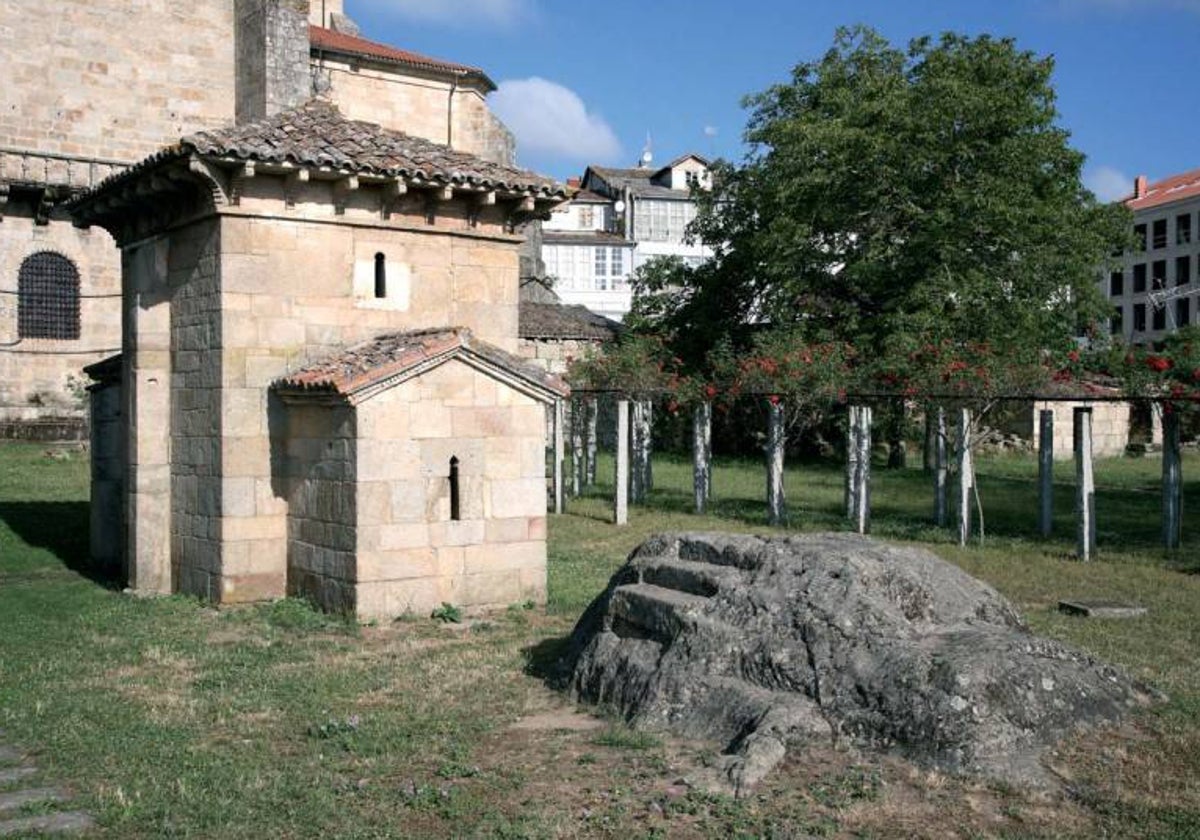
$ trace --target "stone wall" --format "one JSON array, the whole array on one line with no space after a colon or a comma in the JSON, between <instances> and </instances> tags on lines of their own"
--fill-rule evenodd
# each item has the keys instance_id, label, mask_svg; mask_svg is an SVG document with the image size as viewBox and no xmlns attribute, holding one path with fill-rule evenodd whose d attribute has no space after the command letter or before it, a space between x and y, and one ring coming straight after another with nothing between
<instances>
[{"instance_id":1,"label":"stone wall","mask_svg":"<svg viewBox=\"0 0 1200 840\"><path fill-rule=\"evenodd\" d=\"M544 406L461 362L454 360L363 403L358 409L358 554L356 574L358 617L390 618L404 614L426 615L443 601L471 608L502 607L529 599L544 601L546 551ZM451 520L450 459L458 458L460 519Z\"/></svg>"},{"instance_id":2,"label":"stone wall","mask_svg":"<svg viewBox=\"0 0 1200 840\"><path fill-rule=\"evenodd\" d=\"M90 553L92 561L100 569L106 572L115 572L123 568L125 519L124 514L124 487L126 479L125 448L120 381L107 381L93 387L90 394L91 474L90 523Z\"/></svg>"},{"instance_id":3,"label":"stone wall","mask_svg":"<svg viewBox=\"0 0 1200 840\"><path fill-rule=\"evenodd\" d=\"M315 60L330 86L330 95L345 115L353 119L367 121L439 143L498 162L512 164L515 160L515 142L510 132L488 109L485 92L475 83L457 87L441 78L410 68L399 74L394 68L378 69L367 63L353 64L334 58L324 57Z\"/></svg>"},{"instance_id":4,"label":"stone wall","mask_svg":"<svg viewBox=\"0 0 1200 840\"><path fill-rule=\"evenodd\" d=\"M522 338L519 343L518 354L528 361L558 375L565 374L571 360L580 359L603 346L603 342L575 339L544 339Z\"/></svg>"},{"instance_id":5,"label":"stone wall","mask_svg":"<svg viewBox=\"0 0 1200 840\"><path fill-rule=\"evenodd\" d=\"M356 610L355 585L358 496L355 483L358 462L354 411L351 407L296 404L286 407L286 477L289 501L287 521L287 591L290 596L307 598L327 611L351 614Z\"/></svg>"},{"instance_id":6,"label":"stone wall","mask_svg":"<svg viewBox=\"0 0 1200 840\"><path fill-rule=\"evenodd\" d=\"M184 228L170 237L167 259L167 283L171 294L170 311L171 547L176 590L211 600L218 600L223 594L224 561L220 533L224 503L220 438L223 433L221 411L222 356L212 348L221 347L220 278L220 229L214 220Z\"/></svg>"},{"instance_id":7,"label":"stone wall","mask_svg":"<svg viewBox=\"0 0 1200 840\"><path fill-rule=\"evenodd\" d=\"M309 70L309 0L235 0L237 22L236 29L236 117L238 122L246 122L270 116L303 103L312 96L312 80Z\"/></svg>"},{"instance_id":8,"label":"stone wall","mask_svg":"<svg viewBox=\"0 0 1200 840\"><path fill-rule=\"evenodd\" d=\"M1031 438L1034 452L1040 447L1040 411L1049 409L1054 411L1054 459L1065 460L1074 458L1073 421L1073 408L1090 406L1092 410L1093 457L1116 457L1124 454L1129 441L1131 407L1129 403L1119 402L1039 402L1034 404L1030 414L1031 422Z\"/></svg>"},{"instance_id":9,"label":"stone wall","mask_svg":"<svg viewBox=\"0 0 1200 840\"><path fill-rule=\"evenodd\" d=\"M0 54L5 57L4 84L0 86L0 146L133 162L190 131L232 123L234 116L234 0L209 0L181 3L176 0L56 0L51 4L30 3L26 0L0 0Z\"/></svg>"},{"instance_id":10,"label":"stone wall","mask_svg":"<svg viewBox=\"0 0 1200 840\"><path fill-rule=\"evenodd\" d=\"M120 276L118 255L111 237L103 229L79 230L62 221L38 226L34 221L32 208L13 200L0 223L0 429L38 422L71 421L83 425L87 409L81 387L85 378L81 369L120 350ZM24 339L18 337L18 277L23 260L39 251L50 251L66 257L74 263L80 275L80 337L76 340Z\"/></svg>"}]
</instances>

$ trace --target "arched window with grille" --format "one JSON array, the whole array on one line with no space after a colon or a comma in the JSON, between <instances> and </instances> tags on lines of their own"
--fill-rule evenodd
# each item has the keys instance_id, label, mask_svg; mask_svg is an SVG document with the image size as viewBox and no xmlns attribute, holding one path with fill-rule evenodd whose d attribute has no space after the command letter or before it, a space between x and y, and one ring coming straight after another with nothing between
<instances>
[{"instance_id":1,"label":"arched window with grille","mask_svg":"<svg viewBox=\"0 0 1200 840\"><path fill-rule=\"evenodd\" d=\"M18 281L18 337L77 341L80 336L80 281L78 269L71 260L58 253L44 251L30 255L21 265Z\"/></svg>"}]
</instances>

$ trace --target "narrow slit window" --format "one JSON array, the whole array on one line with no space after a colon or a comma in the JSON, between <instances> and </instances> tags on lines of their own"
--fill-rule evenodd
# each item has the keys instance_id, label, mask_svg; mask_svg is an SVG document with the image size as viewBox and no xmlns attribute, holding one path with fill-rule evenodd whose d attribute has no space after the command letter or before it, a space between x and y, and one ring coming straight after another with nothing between
<instances>
[{"instance_id":1,"label":"narrow slit window","mask_svg":"<svg viewBox=\"0 0 1200 840\"><path fill-rule=\"evenodd\" d=\"M451 521L461 521L461 516L459 462L457 457L450 458L449 477L450 505L450 517Z\"/></svg>"},{"instance_id":2,"label":"narrow slit window","mask_svg":"<svg viewBox=\"0 0 1200 840\"><path fill-rule=\"evenodd\" d=\"M374 294L376 299L382 299L387 297L387 283L386 258L383 253L377 253L375 257L374 280Z\"/></svg>"}]
</instances>

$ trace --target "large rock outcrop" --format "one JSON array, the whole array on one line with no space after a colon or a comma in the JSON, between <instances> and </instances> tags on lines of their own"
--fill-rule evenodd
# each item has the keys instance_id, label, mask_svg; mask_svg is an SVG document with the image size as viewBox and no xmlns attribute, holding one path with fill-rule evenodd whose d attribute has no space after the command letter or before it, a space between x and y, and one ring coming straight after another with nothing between
<instances>
[{"instance_id":1,"label":"large rock outcrop","mask_svg":"<svg viewBox=\"0 0 1200 840\"><path fill-rule=\"evenodd\" d=\"M760 779L782 759L788 744L812 737L847 737L858 743L898 749L918 762L954 772L970 772L1027 782L1042 781L1041 752L1077 726L1116 720L1151 697L1120 670L1066 646L1031 634L1014 608L993 589L927 551L845 534L822 534L777 538L712 534L673 534L653 537L637 549L576 626L570 653L571 687L578 698L611 707L635 724L729 744L722 773L739 792Z\"/></svg>"}]
</instances>

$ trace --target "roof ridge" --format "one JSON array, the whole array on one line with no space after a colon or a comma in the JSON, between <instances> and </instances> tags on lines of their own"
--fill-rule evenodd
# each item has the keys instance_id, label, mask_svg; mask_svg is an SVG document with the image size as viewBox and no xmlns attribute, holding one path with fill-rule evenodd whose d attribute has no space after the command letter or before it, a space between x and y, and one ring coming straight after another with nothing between
<instances>
[{"instance_id":1,"label":"roof ridge","mask_svg":"<svg viewBox=\"0 0 1200 840\"><path fill-rule=\"evenodd\" d=\"M425 55L358 35L354 35L314 24L309 24L309 44L318 50L339 51L387 61L391 61L464 75L478 76L492 91L496 88L495 84L481 68Z\"/></svg>"}]
</instances>

